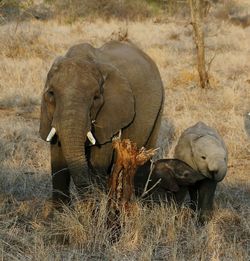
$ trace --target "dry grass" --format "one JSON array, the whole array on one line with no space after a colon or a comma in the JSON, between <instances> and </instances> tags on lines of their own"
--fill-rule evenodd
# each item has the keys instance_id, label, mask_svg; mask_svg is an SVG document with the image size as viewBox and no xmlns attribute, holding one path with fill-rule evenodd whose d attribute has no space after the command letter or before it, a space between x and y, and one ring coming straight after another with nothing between
<instances>
[{"instance_id":1,"label":"dry grass","mask_svg":"<svg viewBox=\"0 0 250 261\"><path fill-rule=\"evenodd\" d=\"M154 16L155 14L160 12L160 4L153 3L153 1L133 0L122 1L110 0L101 0L103 1L95 0L90 1L86 0L56 0L52 1L48 0L47 2L53 7L55 15L60 21L65 22L65 21L71 23L75 21L80 18L94 18L100 16L106 19L111 19L115 18L124 19L135 20L139 20Z\"/></svg>"},{"instance_id":2,"label":"dry grass","mask_svg":"<svg viewBox=\"0 0 250 261\"><path fill-rule=\"evenodd\" d=\"M89 42L97 46L118 35L126 27L125 23L111 19L108 23L101 20L78 22L66 25L53 21L32 21L19 23L17 27L15 23L9 23L0 27L0 185L0 255L3 260L243 260L249 260L250 216L250 186L249 182L250 160L250 142L244 129L244 113L250 110L250 74L249 53L250 27L243 28L213 17L213 12L206 27L207 56L209 60L217 52L210 69L212 90L201 90L198 86L198 79L195 66L195 56L191 28L186 21L174 20L168 23L154 23L150 21L128 23L128 37L153 58L159 67L166 91L165 117L174 125L170 149L167 156L171 156L178 137L184 129L201 120L218 129L226 142L229 152L229 168L227 177L219 186L216 194L214 218L204 227L196 226L196 217L192 217L190 212L186 207L178 210L171 206L144 206L140 201L137 215L129 218L126 226L122 228L121 240L112 246L108 241L109 231L105 226L107 197L102 194L97 194L93 204L77 202L74 210L66 208L64 212L51 214L51 208L49 200L51 188L49 146L38 137L40 96L48 69L55 57L64 53L70 45L81 42ZM246 5L248 1L239 3Z\"/></svg>"}]
</instances>

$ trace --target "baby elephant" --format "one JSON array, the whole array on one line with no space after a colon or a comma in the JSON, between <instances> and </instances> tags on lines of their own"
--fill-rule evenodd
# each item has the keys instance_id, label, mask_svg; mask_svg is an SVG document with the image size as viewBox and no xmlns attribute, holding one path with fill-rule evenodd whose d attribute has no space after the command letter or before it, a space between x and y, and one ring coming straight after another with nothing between
<instances>
[{"instance_id":1,"label":"baby elephant","mask_svg":"<svg viewBox=\"0 0 250 261\"><path fill-rule=\"evenodd\" d=\"M197 171L190 167L189 165L182 161L177 159L161 159L153 163L154 164L152 172L148 186L148 190L154 187L154 191L160 192L154 194L164 193L166 196L166 192L173 192L175 197L175 192L179 192L183 188L185 188L197 182L198 181L202 180L206 177L201 174ZM177 201L178 204L178 198L175 198Z\"/></svg>"},{"instance_id":2,"label":"baby elephant","mask_svg":"<svg viewBox=\"0 0 250 261\"><path fill-rule=\"evenodd\" d=\"M183 201L188 191L190 196L193 210L199 210L199 221L203 222L208 220L212 212L215 192L218 183L223 180L227 172L228 152L225 144L222 138L217 131L217 130L209 126L202 122L199 122L194 125L186 129L181 135L175 149L174 157L185 162L197 171L206 177L205 179L198 181L187 189L186 191L177 192L179 201Z\"/></svg>"}]
</instances>

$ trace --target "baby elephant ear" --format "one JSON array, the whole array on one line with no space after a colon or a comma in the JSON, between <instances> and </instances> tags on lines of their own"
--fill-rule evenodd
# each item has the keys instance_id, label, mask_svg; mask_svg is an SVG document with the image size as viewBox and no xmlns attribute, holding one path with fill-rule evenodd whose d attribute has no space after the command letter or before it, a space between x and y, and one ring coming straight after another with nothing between
<instances>
[{"instance_id":1,"label":"baby elephant ear","mask_svg":"<svg viewBox=\"0 0 250 261\"><path fill-rule=\"evenodd\" d=\"M167 190L173 192L177 192L181 189L180 188L176 180L170 175L166 176L168 177L163 177L160 184L161 184L162 187Z\"/></svg>"},{"instance_id":2,"label":"baby elephant ear","mask_svg":"<svg viewBox=\"0 0 250 261\"><path fill-rule=\"evenodd\" d=\"M129 125L133 121L135 114L135 102L131 87L127 79L115 68L109 65L105 64L99 64L99 68L103 76L104 81L103 86L103 93L104 103L99 112L96 118L95 131L95 135L99 143L102 144L107 142L111 140L113 136L119 132L123 128Z\"/></svg>"},{"instance_id":3,"label":"baby elephant ear","mask_svg":"<svg viewBox=\"0 0 250 261\"><path fill-rule=\"evenodd\" d=\"M152 176L154 180L158 180L161 179L159 186L164 189L173 192L177 192L181 189L180 188L175 178L175 176L172 170L168 169L164 169L164 170L153 171Z\"/></svg>"}]
</instances>

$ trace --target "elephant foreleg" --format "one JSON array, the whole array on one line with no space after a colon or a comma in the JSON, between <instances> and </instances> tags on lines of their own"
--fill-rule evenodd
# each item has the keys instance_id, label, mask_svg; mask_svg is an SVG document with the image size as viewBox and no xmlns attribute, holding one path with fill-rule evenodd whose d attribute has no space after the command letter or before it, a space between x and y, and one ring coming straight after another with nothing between
<instances>
[{"instance_id":1,"label":"elephant foreleg","mask_svg":"<svg viewBox=\"0 0 250 261\"><path fill-rule=\"evenodd\" d=\"M197 208L199 212L199 222L203 223L208 220L208 219L212 212L213 208L213 204L215 192L217 184L217 182L213 180L207 179L205 179L199 182L198 191L198 195L197 193L198 199L198 203Z\"/></svg>"},{"instance_id":2,"label":"elephant foreleg","mask_svg":"<svg viewBox=\"0 0 250 261\"><path fill-rule=\"evenodd\" d=\"M198 207L198 189L197 185L192 185L194 186L191 186L188 188L190 197L190 208L194 211L196 211Z\"/></svg>"},{"instance_id":3,"label":"elephant foreleg","mask_svg":"<svg viewBox=\"0 0 250 261\"><path fill-rule=\"evenodd\" d=\"M59 203L63 203L67 204L70 200L70 194L69 190L70 182L70 174L64 157L61 148L60 143L56 142L58 143L51 145L51 159L52 181L52 198L53 202L57 205Z\"/></svg>"}]
</instances>

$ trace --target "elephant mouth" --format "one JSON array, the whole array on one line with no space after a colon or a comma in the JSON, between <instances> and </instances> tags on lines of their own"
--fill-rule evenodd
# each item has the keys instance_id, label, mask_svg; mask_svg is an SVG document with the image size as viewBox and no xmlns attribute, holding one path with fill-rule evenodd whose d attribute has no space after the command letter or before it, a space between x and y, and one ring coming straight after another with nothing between
<instances>
[{"instance_id":1,"label":"elephant mouth","mask_svg":"<svg viewBox=\"0 0 250 261\"><path fill-rule=\"evenodd\" d=\"M224 176L220 177L222 176L215 176L214 180L217 182L221 182L224 178Z\"/></svg>"},{"instance_id":2,"label":"elephant mouth","mask_svg":"<svg viewBox=\"0 0 250 261\"><path fill-rule=\"evenodd\" d=\"M54 145L58 143L60 146L60 141L58 135L56 134L51 138L50 143L50 144Z\"/></svg>"},{"instance_id":3,"label":"elephant mouth","mask_svg":"<svg viewBox=\"0 0 250 261\"><path fill-rule=\"evenodd\" d=\"M216 177L217 171L210 171L209 174L212 180L216 180Z\"/></svg>"},{"instance_id":4,"label":"elephant mouth","mask_svg":"<svg viewBox=\"0 0 250 261\"><path fill-rule=\"evenodd\" d=\"M200 174L201 174L205 177L211 180L213 180L217 182L218 182L222 181L225 175L223 175L218 171L210 171L206 170L206 171L199 170Z\"/></svg>"},{"instance_id":5,"label":"elephant mouth","mask_svg":"<svg viewBox=\"0 0 250 261\"><path fill-rule=\"evenodd\" d=\"M209 178L207 179L215 180L216 176L216 173L214 172L212 172L207 169L198 169L198 172L203 176L205 177L203 178Z\"/></svg>"}]
</instances>

